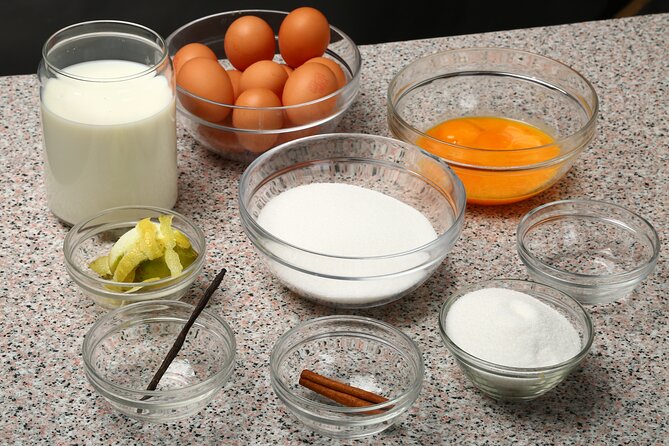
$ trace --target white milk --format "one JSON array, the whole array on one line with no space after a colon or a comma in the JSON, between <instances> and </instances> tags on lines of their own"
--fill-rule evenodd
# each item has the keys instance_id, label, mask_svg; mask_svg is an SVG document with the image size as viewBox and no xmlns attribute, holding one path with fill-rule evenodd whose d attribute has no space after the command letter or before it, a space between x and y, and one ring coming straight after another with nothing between
<instances>
[{"instance_id":1,"label":"white milk","mask_svg":"<svg viewBox=\"0 0 669 446\"><path fill-rule=\"evenodd\" d=\"M81 63L65 68L66 73L99 81L83 81L61 75L47 80L42 90L42 122L46 160L46 180L48 203L53 213L66 222L73 223L107 208L124 205L149 205L171 208L177 200L176 113L173 90L167 78L150 71L145 76L133 77L148 70L148 66L133 62L117 60L102 60ZM127 80L117 80L126 76L132 77Z\"/></svg>"}]
</instances>

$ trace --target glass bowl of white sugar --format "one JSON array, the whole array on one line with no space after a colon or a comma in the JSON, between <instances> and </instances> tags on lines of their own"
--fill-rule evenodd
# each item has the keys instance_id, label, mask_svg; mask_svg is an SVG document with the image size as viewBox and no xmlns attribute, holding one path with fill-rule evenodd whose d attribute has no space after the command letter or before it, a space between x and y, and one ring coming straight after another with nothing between
<instances>
[{"instance_id":1,"label":"glass bowl of white sugar","mask_svg":"<svg viewBox=\"0 0 669 446\"><path fill-rule=\"evenodd\" d=\"M362 308L382 305L403 297L424 283L441 263L459 238L463 225L466 200L463 184L444 161L409 143L375 135L342 133L320 135L298 139L276 147L257 158L243 173L239 187L239 204L242 224L247 235L274 276L289 289L303 297L326 305L345 308Z\"/></svg>"},{"instance_id":2,"label":"glass bowl of white sugar","mask_svg":"<svg viewBox=\"0 0 669 446\"><path fill-rule=\"evenodd\" d=\"M553 389L581 364L592 346L594 333L591 319L579 302L561 291L546 285L529 281L506 279L496 279L465 287L457 291L444 303L439 316L440 331L447 348L460 368L476 388L496 400L517 401L532 400Z\"/></svg>"}]
</instances>

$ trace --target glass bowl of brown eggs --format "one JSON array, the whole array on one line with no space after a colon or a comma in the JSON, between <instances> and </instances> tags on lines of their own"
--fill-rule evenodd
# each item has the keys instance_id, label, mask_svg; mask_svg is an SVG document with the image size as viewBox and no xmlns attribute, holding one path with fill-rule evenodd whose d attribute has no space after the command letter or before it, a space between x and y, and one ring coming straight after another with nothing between
<instances>
[{"instance_id":1,"label":"glass bowl of brown eggs","mask_svg":"<svg viewBox=\"0 0 669 446\"><path fill-rule=\"evenodd\" d=\"M219 13L195 20L174 31L166 41L176 75L177 87L177 106L179 122L200 145L228 159L248 162L276 145L301 137L334 131L343 115L356 98L360 84L361 56L355 43L344 33L330 24L322 12L310 7L302 7L289 12L266 10L242 10Z\"/></svg>"}]
</instances>

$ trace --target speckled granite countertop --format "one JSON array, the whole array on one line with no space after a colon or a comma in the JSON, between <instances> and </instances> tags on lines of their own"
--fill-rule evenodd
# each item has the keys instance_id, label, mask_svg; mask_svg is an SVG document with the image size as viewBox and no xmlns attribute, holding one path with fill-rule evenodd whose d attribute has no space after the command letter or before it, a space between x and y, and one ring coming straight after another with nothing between
<instances>
[{"instance_id":1,"label":"speckled granite countertop","mask_svg":"<svg viewBox=\"0 0 669 446\"><path fill-rule=\"evenodd\" d=\"M615 304L589 307L596 330L594 345L585 365L555 390L533 402L522 404L498 403L478 393L460 372L439 337L437 326L438 308L457 286L501 276L527 278L515 248L515 228L522 215L541 203L575 197L613 201L638 212L652 221L665 245L669 235L669 14L625 19L361 47L363 64L361 94L339 130L389 135L385 118L386 84L399 69L417 57L444 49L471 46L498 46L525 49L564 61L593 82L602 102L597 136L566 177L550 190L526 202L499 208L468 207L464 233L447 259L427 283L408 297L382 308L357 312L392 323L410 335L422 349L427 368L422 394L402 422L385 432L357 444L511 444L660 444L669 438L669 275L666 244L656 270L634 294ZM89 385L84 376L80 351L84 334L103 311L81 295L64 270L61 248L67 230L47 210L43 180L37 80L35 76L0 77L0 361L0 444L142 443L331 444L330 440L303 430L272 392L269 381L269 354L274 341L287 329L306 319L339 312L310 303L286 291L267 273L241 229L236 201L237 181L245 166L225 161L199 147L180 129L179 134L180 197L176 209L192 217L205 231L208 241L208 257L204 273L196 282L193 294L199 297L219 267L226 265L230 274L209 306L231 324L238 342L237 365L230 380L207 408L193 418L170 425L145 425L114 413Z\"/></svg>"}]
</instances>

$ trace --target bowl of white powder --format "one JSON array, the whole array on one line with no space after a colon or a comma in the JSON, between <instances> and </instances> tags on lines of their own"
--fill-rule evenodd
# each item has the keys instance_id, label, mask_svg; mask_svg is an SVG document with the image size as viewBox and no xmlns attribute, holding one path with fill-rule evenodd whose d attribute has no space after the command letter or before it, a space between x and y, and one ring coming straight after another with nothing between
<instances>
[{"instance_id":1,"label":"bowl of white powder","mask_svg":"<svg viewBox=\"0 0 669 446\"><path fill-rule=\"evenodd\" d=\"M591 319L580 303L568 295L552 287L538 283L520 280L497 279L469 286L455 292L443 305L439 318L441 335L448 349L463 372L480 391L497 400L520 401L534 399L553 389L581 364L591 347L594 334Z\"/></svg>"},{"instance_id":2,"label":"bowl of white powder","mask_svg":"<svg viewBox=\"0 0 669 446\"><path fill-rule=\"evenodd\" d=\"M246 233L275 277L289 289L301 296L327 305L346 308L363 308L386 304L408 294L424 283L441 263L459 238L464 223L465 195L462 183L444 161L411 144L384 137L364 134L325 134L291 141L266 152L249 165L239 181L239 205L242 224Z\"/></svg>"}]
</instances>

